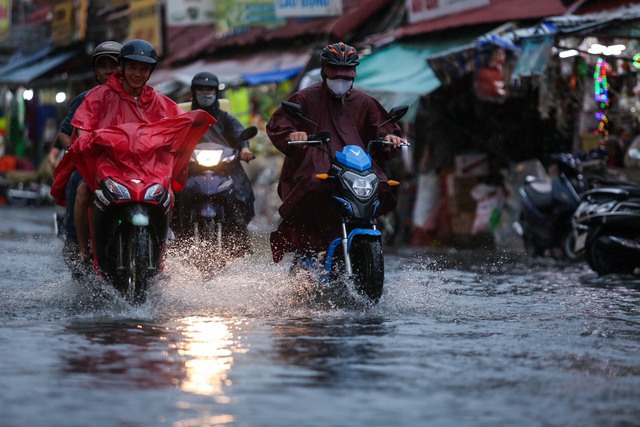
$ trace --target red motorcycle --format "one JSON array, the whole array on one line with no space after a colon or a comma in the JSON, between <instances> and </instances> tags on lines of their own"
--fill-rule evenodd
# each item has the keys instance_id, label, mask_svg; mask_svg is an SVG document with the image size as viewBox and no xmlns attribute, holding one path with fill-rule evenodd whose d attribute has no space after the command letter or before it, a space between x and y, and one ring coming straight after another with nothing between
<instances>
[{"instance_id":1,"label":"red motorcycle","mask_svg":"<svg viewBox=\"0 0 640 427\"><path fill-rule=\"evenodd\" d=\"M72 161L96 196L90 210L90 226L95 271L119 291L130 304L141 304L145 302L152 279L162 270L165 246L173 201L172 191L178 191L182 189L186 180L186 169L192 152L199 139L215 121L209 114L199 110L150 124L130 123L104 129L81 135L68 152Z\"/></svg>"}]
</instances>

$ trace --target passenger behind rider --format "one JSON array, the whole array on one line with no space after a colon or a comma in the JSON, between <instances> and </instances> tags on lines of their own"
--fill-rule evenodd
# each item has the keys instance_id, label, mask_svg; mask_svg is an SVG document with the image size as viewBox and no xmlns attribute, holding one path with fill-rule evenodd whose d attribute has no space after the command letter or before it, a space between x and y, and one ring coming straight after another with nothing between
<instances>
[{"instance_id":1,"label":"passenger behind rider","mask_svg":"<svg viewBox=\"0 0 640 427\"><path fill-rule=\"evenodd\" d=\"M387 110L372 97L353 87L359 57L355 48L340 42L328 45L323 49L320 56L322 81L292 94L288 101L302 105L306 117L316 123L317 127L305 120L291 118L281 107L275 111L267 125L267 133L275 147L285 154L278 190L282 203L279 210L282 219L276 231L271 234L271 247L274 261L278 263L287 252L307 253L323 251L340 231L340 222L336 212L332 210L329 201L331 182L315 179L314 174L327 172L331 164L327 156L320 148L306 145L288 145L287 141L307 141L308 135L321 131L329 131L331 139L331 150L334 154L347 145L358 145L365 148L368 141L378 138L377 126L387 119ZM379 195L381 203L380 215L392 210L396 204L382 171L376 163L389 159L404 141L400 127L394 123L387 123L379 130L386 140L394 145L372 152L375 169L382 182L380 186Z\"/></svg>"},{"instance_id":2,"label":"passenger behind rider","mask_svg":"<svg viewBox=\"0 0 640 427\"><path fill-rule=\"evenodd\" d=\"M157 54L152 45L145 40L135 39L123 44L118 57L120 70L110 76L106 84L96 87L87 94L84 101L77 110L71 124L79 135L83 132L99 129L114 125L133 122L151 123L184 113L176 103L165 96L154 91L152 87L146 84L157 63ZM90 259L88 242L90 232L86 207L90 206L93 196L86 183L82 183L78 189L75 213L77 235L81 259L86 262Z\"/></svg>"},{"instance_id":3,"label":"passenger behind rider","mask_svg":"<svg viewBox=\"0 0 640 427\"><path fill-rule=\"evenodd\" d=\"M244 128L236 117L220 108L220 82L217 76L209 72L199 72L193 78L191 84L192 110L200 109L206 111L217 120L216 124L209 129L199 142L217 142L238 150L240 159L248 162L254 158L254 154L250 150L248 140L240 141L239 137ZM234 163L230 166L234 169L231 174L235 189L233 193L235 208L231 226L236 228L241 239L236 248L241 254L249 250L247 226L255 215L254 208L255 199L251 184L242 166L238 163ZM181 212L181 197L177 194L176 201L176 212ZM180 227L176 223L176 228L181 232Z\"/></svg>"},{"instance_id":4,"label":"passenger behind rider","mask_svg":"<svg viewBox=\"0 0 640 427\"><path fill-rule=\"evenodd\" d=\"M65 243L64 256L76 258L78 251L76 225L74 219L74 213L77 193L79 189L83 193L81 199L84 204L88 199L86 184L82 186L83 179L75 169L66 186L66 212L64 221ZM122 45L114 41L106 41L96 46L92 53L91 58L95 81L100 85L106 83L109 77L118 70L118 57ZM61 125L55 141L64 149L69 147L73 129L71 123L77 109L84 100L90 89L80 94L73 99L68 112ZM55 153L50 153L50 163L54 160ZM88 205L78 207L77 209L88 209ZM58 165L57 161L54 168Z\"/></svg>"}]
</instances>

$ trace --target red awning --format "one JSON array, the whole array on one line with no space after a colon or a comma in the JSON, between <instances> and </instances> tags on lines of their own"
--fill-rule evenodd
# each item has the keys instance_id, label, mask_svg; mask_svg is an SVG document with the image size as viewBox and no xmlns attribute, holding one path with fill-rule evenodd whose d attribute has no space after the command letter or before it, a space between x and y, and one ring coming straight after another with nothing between
<instances>
[{"instance_id":1,"label":"red awning","mask_svg":"<svg viewBox=\"0 0 640 427\"><path fill-rule=\"evenodd\" d=\"M385 38L398 39L447 29L473 25L496 23L517 20L537 19L562 14L568 9L561 0L491 0L489 5L431 20L418 22L398 29L381 37Z\"/></svg>"}]
</instances>

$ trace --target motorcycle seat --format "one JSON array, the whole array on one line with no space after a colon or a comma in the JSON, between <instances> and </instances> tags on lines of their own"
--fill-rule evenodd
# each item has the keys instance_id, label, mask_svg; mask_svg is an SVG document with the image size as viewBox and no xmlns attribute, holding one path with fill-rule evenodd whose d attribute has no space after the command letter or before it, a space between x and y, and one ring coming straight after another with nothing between
<instances>
[{"instance_id":1,"label":"motorcycle seat","mask_svg":"<svg viewBox=\"0 0 640 427\"><path fill-rule=\"evenodd\" d=\"M551 182L531 176L529 176L525 179L524 190L526 194L535 206L542 208L549 207L553 204L553 195Z\"/></svg>"}]
</instances>

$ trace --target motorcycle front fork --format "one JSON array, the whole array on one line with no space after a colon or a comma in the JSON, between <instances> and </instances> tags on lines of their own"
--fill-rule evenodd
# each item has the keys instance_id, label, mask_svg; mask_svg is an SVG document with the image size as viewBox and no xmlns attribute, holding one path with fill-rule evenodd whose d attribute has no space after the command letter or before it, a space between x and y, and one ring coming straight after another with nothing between
<instances>
[{"instance_id":1,"label":"motorcycle front fork","mask_svg":"<svg viewBox=\"0 0 640 427\"><path fill-rule=\"evenodd\" d=\"M348 251L348 237L346 225L343 221L342 224L342 239L341 241L344 255L345 267L347 273L350 277L352 274L352 268L351 264L350 255Z\"/></svg>"},{"instance_id":2,"label":"motorcycle front fork","mask_svg":"<svg viewBox=\"0 0 640 427\"><path fill-rule=\"evenodd\" d=\"M343 220L342 225L342 237L341 242L344 254L345 268L348 275L351 276L353 272L352 273L352 268L349 251L348 250L348 234L345 222ZM374 230L377 229L375 223L371 226Z\"/></svg>"}]
</instances>

